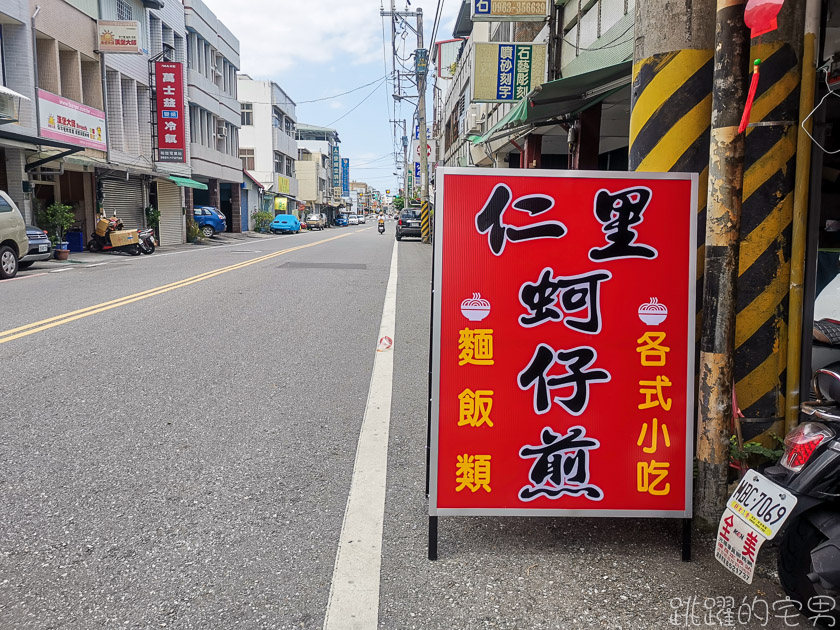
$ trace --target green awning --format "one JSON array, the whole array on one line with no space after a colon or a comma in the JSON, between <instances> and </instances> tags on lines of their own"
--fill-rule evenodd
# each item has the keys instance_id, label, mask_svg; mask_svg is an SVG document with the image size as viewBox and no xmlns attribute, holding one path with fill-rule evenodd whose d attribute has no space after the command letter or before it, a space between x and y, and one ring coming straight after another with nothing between
<instances>
[{"instance_id":1,"label":"green awning","mask_svg":"<svg viewBox=\"0 0 840 630\"><path fill-rule=\"evenodd\" d=\"M208 190L208 186L205 184L192 179L178 176L170 175L169 179L181 187L187 187L202 190Z\"/></svg>"},{"instance_id":2,"label":"green awning","mask_svg":"<svg viewBox=\"0 0 840 630\"><path fill-rule=\"evenodd\" d=\"M569 118L589 108L631 83L632 62L627 61L584 73L551 81L540 85L528 96L519 101L507 114L482 136L469 138L474 144L480 144L518 128L552 120L561 120Z\"/></svg>"}]
</instances>

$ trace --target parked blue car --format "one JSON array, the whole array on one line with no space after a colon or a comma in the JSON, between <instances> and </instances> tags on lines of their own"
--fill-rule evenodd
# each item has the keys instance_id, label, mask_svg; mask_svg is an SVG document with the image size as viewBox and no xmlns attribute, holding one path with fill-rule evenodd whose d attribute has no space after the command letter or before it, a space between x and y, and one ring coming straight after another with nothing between
<instances>
[{"instance_id":1,"label":"parked blue car","mask_svg":"<svg viewBox=\"0 0 840 630\"><path fill-rule=\"evenodd\" d=\"M335 219L335 225L337 226L344 227L348 226L348 221L347 216L343 214L339 214Z\"/></svg>"},{"instance_id":2,"label":"parked blue car","mask_svg":"<svg viewBox=\"0 0 840 630\"><path fill-rule=\"evenodd\" d=\"M270 232L274 234L282 232L291 232L296 233L300 231L301 224L298 218L293 215L287 214L278 214L274 219L270 225Z\"/></svg>"},{"instance_id":3,"label":"parked blue car","mask_svg":"<svg viewBox=\"0 0 840 630\"><path fill-rule=\"evenodd\" d=\"M216 233L226 231L226 218L220 211L213 207L207 206L195 206L193 218L205 237L210 238Z\"/></svg>"}]
</instances>

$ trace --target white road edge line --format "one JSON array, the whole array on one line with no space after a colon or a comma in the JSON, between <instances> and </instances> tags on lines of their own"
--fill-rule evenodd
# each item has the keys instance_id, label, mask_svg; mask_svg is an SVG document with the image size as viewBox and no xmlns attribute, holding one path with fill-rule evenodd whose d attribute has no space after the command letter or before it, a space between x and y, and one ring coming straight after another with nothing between
<instances>
[{"instance_id":1,"label":"white road edge line","mask_svg":"<svg viewBox=\"0 0 840 630\"><path fill-rule=\"evenodd\" d=\"M394 352L392 348L375 355L366 408L358 442L353 474L342 526L323 630L374 630L378 625L379 596L382 540L385 504L389 430L392 392ZM379 338L386 336L394 339L398 266L398 248L395 242L393 251L380 328Z\"/></svg>"}]
</instances>

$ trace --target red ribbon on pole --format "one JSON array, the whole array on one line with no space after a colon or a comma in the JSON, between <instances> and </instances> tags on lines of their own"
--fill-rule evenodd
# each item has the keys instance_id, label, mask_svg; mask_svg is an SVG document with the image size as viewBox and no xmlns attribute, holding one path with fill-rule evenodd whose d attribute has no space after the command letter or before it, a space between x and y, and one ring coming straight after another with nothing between
<instances>
[{"instance_id":1,"label":"red ribbon on pole","mask_svg":"<svg viewBox=\"0 0 840 630\"><path fill-rule=\"evenodd\" d=\"M751 112L759 80L759 67L761 63L761 59L756 59L754 62L754 69L745 106L744 110L738 131L740 133L744 133L748 126Z\"/></svg>"}]
</instances>

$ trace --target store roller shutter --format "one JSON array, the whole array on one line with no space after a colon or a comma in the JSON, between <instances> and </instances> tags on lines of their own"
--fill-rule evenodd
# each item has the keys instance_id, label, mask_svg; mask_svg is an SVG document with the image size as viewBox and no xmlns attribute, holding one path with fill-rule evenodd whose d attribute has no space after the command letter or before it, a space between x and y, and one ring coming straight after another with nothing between
<instances>
[{"instance_id":1,"label":"store roller shutter","mask_svg":"<svg viewBox=\"0 0 840 630\"><path fill-rule=\"evenodd\" d=\"M182 211L181 190L175 183L159 180L157 184L158 196L158 208L160 212L160 221L159 230L161 245L176 245L184 242L184 219Z\"/></svg>"},{"instance_id":2,"label":"store roller shutter","mask_svg":"<svg viewBox=\"0 0 840 630\"><path fill-rule=\"evenodd\" d=\"M111 216L115 213L122 220L125 229L141 229L145 226L143 183L140 178L132 177L128 180L107 178L103 179L104 207L107 216Z\"/></svg>"}]
</instances>

